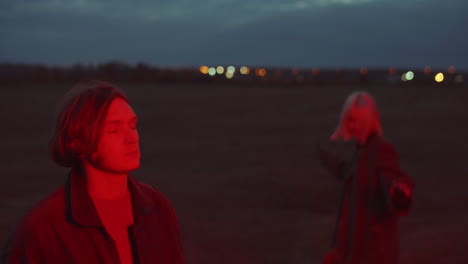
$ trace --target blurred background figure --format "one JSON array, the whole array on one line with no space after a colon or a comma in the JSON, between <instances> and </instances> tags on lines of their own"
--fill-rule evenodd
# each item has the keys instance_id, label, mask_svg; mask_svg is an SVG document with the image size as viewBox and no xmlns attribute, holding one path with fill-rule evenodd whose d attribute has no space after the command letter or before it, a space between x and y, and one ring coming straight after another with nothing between
<instances>
[{"instance_id":1,"label":"blurred background figure","mask_svg":"<svg viewBox=\"0 0 468 264\"><path fill-rule=\"evenodd\" d=\"M375 100L367 92L355 92L348 96L343 108L339 125L331 137L333 141L341 140L346 141L355 140L356 147L352 160L348 161L341 160L331 152L324 149L320 146L318 148L320 159L326 169L343 182L343 187L340 207L331 249L323 257L322 264L332 264L345 263L394 264L398 263L399 248L398 229L399 216L406 215L410 208L413 189L415 185L412 179L400 168L397 155L392 145L383 138L383 132Z\"/></svg>"}]
</instances>

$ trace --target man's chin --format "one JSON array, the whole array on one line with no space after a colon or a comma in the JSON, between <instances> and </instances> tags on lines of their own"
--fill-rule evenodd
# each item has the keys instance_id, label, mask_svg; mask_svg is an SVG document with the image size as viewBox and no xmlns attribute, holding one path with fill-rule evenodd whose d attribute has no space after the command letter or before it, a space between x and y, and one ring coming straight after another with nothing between
<instances>
[{"instance_id":1,"label":"man's chin","mask_svg":"<svg viewBox=\"0 0 468 264\"><path fill-rule=\"evenodd\" d=\"M116 168L110 170L117 174L128 174L140 168L140 164L138 162L138 164L134 166L130 166L123 168Z\"/></svg>"},{"instance_id":2,"label":"man's chin","mask_svg":"<svg viewBox=\"0 0 468 264\"><path fill-rule=\"evenodd\" d=\"M132 166L128 168L125 169L126 173L130 173L140 168L140 164L138 162L138 165Z\"/></svg>"}]
</instances>

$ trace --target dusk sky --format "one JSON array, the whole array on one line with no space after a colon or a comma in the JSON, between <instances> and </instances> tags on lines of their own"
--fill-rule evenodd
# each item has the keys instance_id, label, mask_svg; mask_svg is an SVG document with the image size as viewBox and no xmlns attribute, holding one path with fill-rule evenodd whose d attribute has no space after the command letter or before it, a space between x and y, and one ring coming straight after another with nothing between
<instances>
[{"instance_id":1,"label":"dusk sky","mask_svg":"<svg viewBox=\"0 0 468 264\"><path fill-rule=\"evenodd\" d=\"M468 70L468 0L247 0L71 0L0 0L0 62L44 63L50 65L70 65L76 63L99 63L116 60L131 63L143 62L157 66L234 65L331 68L338 67L422 67L427 66L443 69L453 65L458 69Z\"/></svg>"}]
</instances>

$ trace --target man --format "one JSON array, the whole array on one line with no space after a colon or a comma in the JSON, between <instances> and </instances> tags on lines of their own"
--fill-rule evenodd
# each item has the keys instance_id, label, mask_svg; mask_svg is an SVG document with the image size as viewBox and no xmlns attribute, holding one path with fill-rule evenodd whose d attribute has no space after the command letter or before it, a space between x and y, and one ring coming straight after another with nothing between
<instances>
[{"instance_id":1,"label":"man","mask_svg":"<svg viewBox=\"0 0 468 264\"><path fill-rule=\"evenodd\" d=\"M399 245L398 240L398 222L399 216L407 214L410 208L414 184L410 177L400 168L395 150L382 136L383 132L376 104L373 98L367 92L355 92L349 96L344 106L339 126L330 139L335 140L343 139L347 141L353 138L356 142L356 150L353 160L349 162L341 161L329 152L320 148L319 151L322 164L339 179L345 181L332 249L324 255L322 264L398 264Z\"/></svg>"},{"instance_id":2,"label":"man","mask_svg":"<svg viewBox=\"0 0 468 264\"><path fill-rule=\"evenodd\" d=\"M26 216L8 242L2 257L3 263L13 264L18 263L32 264L53 263L101 264L110 263L135 264L140 263L177 264L184 263L177 218L174 209L166 197L156 189L133 178L129 173L140 167L139 135L136 127L137 117L130 106L126 96L116 87L100 81L91 81L78 84L67 95L58 117L54 134L50 142L51 157L56 164L71 168L66 183L36 205Z\"/></svg>"}]
</instances>

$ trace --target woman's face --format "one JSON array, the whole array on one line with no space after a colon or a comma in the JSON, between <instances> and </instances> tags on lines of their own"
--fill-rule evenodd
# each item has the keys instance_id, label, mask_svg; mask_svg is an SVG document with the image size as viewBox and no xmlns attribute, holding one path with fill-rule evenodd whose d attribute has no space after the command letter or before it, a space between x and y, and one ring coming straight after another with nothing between
<instances>
[{"instance_id":1,"label":"woman's face","mask_svg":"<svg viewBox=\"0 0 468 264\"><path fill-rule=\"evenodd\" d=\"M358 141L363 141L368 135L370 129L369 126L369 110L364 107L358 107L360 108L352 107L347 113L343 121L344 122L344 126L349 136L354 139Z\"/></svg>"}]
</instances>

